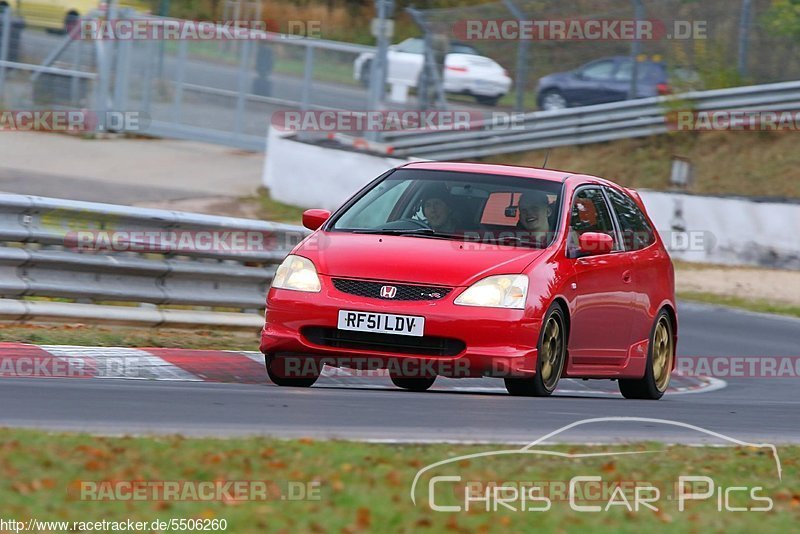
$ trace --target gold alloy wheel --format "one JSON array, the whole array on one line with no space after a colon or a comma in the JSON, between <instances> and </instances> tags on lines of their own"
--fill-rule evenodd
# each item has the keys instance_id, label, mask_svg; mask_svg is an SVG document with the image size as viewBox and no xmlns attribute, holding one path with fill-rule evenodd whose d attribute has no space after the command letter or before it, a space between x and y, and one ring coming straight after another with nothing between
<instances>
[{"instance_id":1,"label":"gold alloy wheel","mask_svg":"<svg viewBox=\"0 0 800 534\"><path fill-rule=\"evenodd\" d=\"M653 338L652 354L653 376L657 389L661 392L666 391L670 380L674 354L673 345L673 340L667 318L662 316L656 327Z\"/></svg>"},{"instance_id":2,"label":"gold alloy wheel","mask_svg":"<svg viewBox=\"0 0 800 534\"><path fill-rule=\"evenodd\" d=\"M544 333L542 340L541 352L539 356L542 360L541 371L542 382L548 391L552 391L555 387L561 374L564 361L564 347L561 334L561 327L556 317L552 316L546 322Z\"/></svg>"}]
</instances>

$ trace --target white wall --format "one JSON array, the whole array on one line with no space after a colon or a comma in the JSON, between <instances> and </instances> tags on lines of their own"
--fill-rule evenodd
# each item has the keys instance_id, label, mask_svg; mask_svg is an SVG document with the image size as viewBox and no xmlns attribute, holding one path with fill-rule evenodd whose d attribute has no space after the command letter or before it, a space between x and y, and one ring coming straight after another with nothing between
<instances>
[{"instance_id":1,"label":"white wall","mask_svg":"<svg viewBox=\"0 0 800 534\"><path fill-rule=\"evenodd\" d=\"M309 208L321 208L332 210L337 208L354 193L363 186L387 170L406 162L402 159L378 157L360 152L338 150L321 147L288 139L285 134L270 127L263 178L263 185L270 189L272 198L287 203Z\"/></svg>"},{"instance_id":2,"label":"white wall","mask_svg":"<svg viewBox=\"0 0 800 534\"><path fill-rule=\"evenodd\" d=\"M674 245L671 249L673 257L689 261L737 265L760 265L784 268L800 269L800 203L756 202L742 198L728 198L645 191L640 191L641 195L649 214L665 241ZM684 226L690 233L681 235L673 230L678 222L675 210L682 206Z\"/></svg>"},{"instance_id":3,"label":"white wall","mask_svg":"<svg viewBox=\"0 0 800 534\"><path fill-rule=\"evenodd\" d=\"M756 265L800 269L800 204L755 202L745 199L714 197L645 191L639 191L655 225L670 248L673 257L687 261L737 265ZM305 207L335 209L361 187L389 168L402 164L407 160L374 156L362 153L332 149L293 141L280 132L270 129L263 181L276 200ZM673 230L677 225L676 208L682 206L684 225L689 233L681 233Z\"/></svg>"}]
</instances>

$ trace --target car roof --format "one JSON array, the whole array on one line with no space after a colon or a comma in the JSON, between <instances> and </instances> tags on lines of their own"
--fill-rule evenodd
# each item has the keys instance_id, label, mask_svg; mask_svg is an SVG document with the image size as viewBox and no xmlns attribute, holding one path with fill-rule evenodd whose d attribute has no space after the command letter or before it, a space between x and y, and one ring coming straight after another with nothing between
<instances>
[{"instance_id":1,"label":"car roof","mask_svg":"<svg viewBox=\"0 0 800 534\"><path fill-rule=\"evenodd\" d=\"M459 162L444 162L432 161L430 162L412 162L402 165L398 168L476 173L540 179L551 181L562 182L568 177L576 175L568 171L509 165Z\"/></svg>"}]
</instances>

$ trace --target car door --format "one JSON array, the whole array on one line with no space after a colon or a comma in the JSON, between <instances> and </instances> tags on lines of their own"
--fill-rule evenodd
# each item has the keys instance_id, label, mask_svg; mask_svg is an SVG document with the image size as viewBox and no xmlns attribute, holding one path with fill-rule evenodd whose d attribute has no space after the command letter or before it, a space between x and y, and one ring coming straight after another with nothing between
<instances>
[{"instance_id":1,"label":"car door","mask_svg":"<svg viewBox=\"0 0 800 534\"><path fill-rule=\"evenodd\" d=\"M616 101L627 99L630 93L633 73L633 60L626 58L619 61L617 68L609 85L609 97ZM642 84L644 79L645 63L640 63L637 67L637 72L638 84Z\"/></svg>"},{"instance_id":2,"label":"car door","mask_svg":"<svg viewBox=\"0 0 800 534\"><path fill-rule=\"evenodd\" d=\"M572 74L570 82L563 92L568 101L576 105L590 105L613 101L614 97L613 78L616 68L616 61L612 59L605 59L590 63L579 69Z\"/></svg>"},{"instance_id":3,"label":"car door","mask_svg":"<svg viewBox=\"0 0 800 534\"><path fill-rule=\"evenodd\" d=\"M632 264L630 256L621 245L620 238L602 186L593 185L581 187L575 192L571 201L570 230L567 255L573 259L576 278L574 309L572 314L569 346L571 363L576 365L619 366L623 364L630 344L633 294L632 285ZM614 249L611 253L580 257L577 249L578 237L585 232L597 232L609 234L614 240Z\"/></svg>"},{"instance_id":4,"label":"car door","mask_svg":"<svg viewBox=\"0 0 800 534\"><path fill-rule=\"evenodd\" d=\"M422 69L424 64L424 43L422 39L414 38L409 38L390 49L387 53L388 66L387 79L388 83L396 83L408 85L412 87L416 87Z\"/></svg>"},{"instance_id":5,"label":"car door","mask_svg":"<svg viewBox=\"0 0 800 534\"><path fill-rule=\"evenodd\" d=\"M656 242L655 233L642 212L633 200L624 193L609 187L606 190L613 211L619 224L623 245L628 252L632 263L632 284L633 292L631 330L631 343L638 343L649 339L654 319L654 312L661 302L654 302L651 296L662 283L664 263L670 261L660 247L654 246Z\"/></svg>"}]
</instances>

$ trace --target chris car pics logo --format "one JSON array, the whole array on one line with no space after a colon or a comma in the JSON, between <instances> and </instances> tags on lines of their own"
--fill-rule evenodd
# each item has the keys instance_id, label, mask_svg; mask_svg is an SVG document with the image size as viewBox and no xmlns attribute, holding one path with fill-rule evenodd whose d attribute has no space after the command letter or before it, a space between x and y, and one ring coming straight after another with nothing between
<instances>
[{"instance_id":1,"label":"chris car pics logo","mask_svg":"<svg viewBox=\"0 0 800 534\"><path fill-rule=\"evenodd\" d=\"M602 417L577 421L549 433L521 448L492 450L444 459L421 468L414 477L409 496L415 506L427 506L433 511L446 513L473 512L547 512L560 506L577 513L602 513L617 510L633 513L656 513L667 510L683 513L704 507L715 512L769 512L775 506L764 485L733 484L716 479L706 471L692 472L691 466L681 467L681 473L673 473L665 480L644 480L640 477L627 479L613 466L618 458L668 454L665 449L604 451L582 453L562 452L541 447L542 443L576 427L604 423L633 423L664 426L692 431L705 439L712 438L753 450L764 448L774 462L777 481L782 480L782 469L776 446L768 443L751 443L693 425L676 421L639 417ZM550 466L557 458L576 461L576 468L582 470L569 477L535 479L535 470L527 466L523 469L528 480L489 479L468 474L464 469L479 468L479 462L510 456L522 456L533 459L546 457ZM599 473L593 472L586 460L595 458L604 461Z\"/></svg>"}]
</instances>

